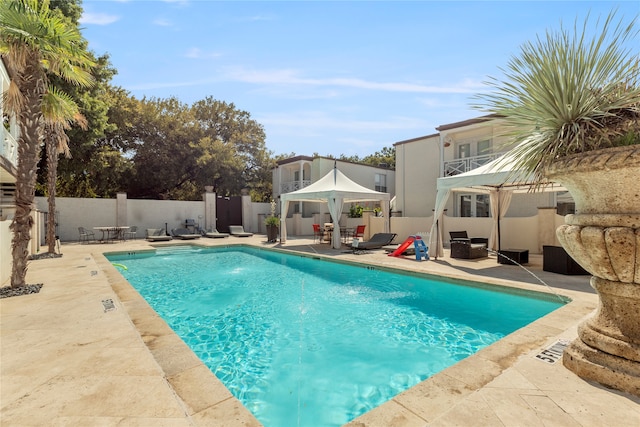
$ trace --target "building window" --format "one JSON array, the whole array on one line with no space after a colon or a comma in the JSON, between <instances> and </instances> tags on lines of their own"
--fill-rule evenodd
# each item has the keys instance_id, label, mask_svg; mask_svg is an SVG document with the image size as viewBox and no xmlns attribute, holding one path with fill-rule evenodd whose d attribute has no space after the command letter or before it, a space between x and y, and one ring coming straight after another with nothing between
<instances>
[{"instance_id":1,"label":"building window","mask_svg":"<svg viewBox=\"0 0 640 427\"><path fill-rule=\"evenodd\" d=\"M484 194L466 194L459 197L459 211L461 217L490 217L490 200L488 195Z\"/></svg>"},{"instance_id":2,"label":"building window","mask_svg":"<svg viewBox=\"0 0 640 427\"><path fill-rule=\"evenodd\" d=\"M487 155L492 153L491 144L491 140L483 140L477 142L477 154L478 156Z\"/></svg>"},{"instance_id":3,"label":"building window","mask_svg":"<svg viewBox=\"0 0 640 427\"><path fill-rule=\"evenodd\" d=\"M466 158L471 156L471 147L469 143L464 143L466 144L462 144L458 145L458 158Z\"/></svg>"},{"instance_id":4,"label":"building window","mask_svg":"<svg viewBox=\"0 0 640 427\"><path fill-rule=\"evenodd\" d=\"M382 174L375 174L375 190L381 192L387 192L386 177L386 175Z\"/></svg>"},{"instance_id":5,"label":"building window","mask_svg":"<svg viewBox=\"0 0 640 427\"><path fill-rule=\"evenodd\" d=\"M471 157L488 155L492 153L492 146L491 139L487 139L485 140L481 140L474 143L462 143L457 145L457 158L461 159Z\"/></svg>"}]
</instances>

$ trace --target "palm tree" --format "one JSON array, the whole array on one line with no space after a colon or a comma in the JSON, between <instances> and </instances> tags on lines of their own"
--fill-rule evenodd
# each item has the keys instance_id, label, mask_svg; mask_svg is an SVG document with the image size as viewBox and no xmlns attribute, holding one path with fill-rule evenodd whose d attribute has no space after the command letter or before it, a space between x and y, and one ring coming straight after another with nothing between
<instances>
[{"instance_id":1,"label":"palm tree","mask_svg":"<svg viewBox=\"0 0 640 427\"><path fill-rule=\"evenodd\" d=\"M34 200L38 158L43 136L43 98L49 90L47 74L59 76L65 80L83 86L90 86L94 80L88 70L94 63L84 47L83 40L77 28L72 26L64 17L51 11L48 0L16 0L0 2L0 52L5 57L12 76L9 90L4 100L7 110L17 115L20 132L18 143L18 158L15 201L16 209L11 228L13 232L12 245L13 266L11 280L11 287L25 286L30 234L33 219L31 213Z\"/></svg>"},{"instance_id":2,"label":"palm tree","mask_svg":"<svg viewBox=\"0 0 640 427\"><path fill-rule=\"evenodd\" d=\"M47 196L49 213L48 217L46 241L49 253L55 253L56 238L55 233L55 204L58 158L61 152L68 158L72 157L68 145L69 139L65 132L74 122L86 130L87 120L80 114L78 106L71 98L51 86L43 99L44 130L47 170Z\"/></svg>"}]
</instances>

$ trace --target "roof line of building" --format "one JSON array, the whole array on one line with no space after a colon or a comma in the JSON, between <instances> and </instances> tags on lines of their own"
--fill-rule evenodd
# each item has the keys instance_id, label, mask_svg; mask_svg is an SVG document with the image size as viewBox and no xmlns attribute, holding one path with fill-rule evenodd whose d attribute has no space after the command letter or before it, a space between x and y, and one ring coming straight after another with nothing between
<instances>
[{"instance_id":1,"label":"roof line of building","mask_svg":"<svg viewBox=\"0 0 640 427\"><path fill-rule=\"evenodd\" d=\"M467 126L471 125L486 122L498 118L503 117L497 114L489 114L487 115L462 121L441 125L436 128L439 132Z\"/></svg>"}]
</instances>

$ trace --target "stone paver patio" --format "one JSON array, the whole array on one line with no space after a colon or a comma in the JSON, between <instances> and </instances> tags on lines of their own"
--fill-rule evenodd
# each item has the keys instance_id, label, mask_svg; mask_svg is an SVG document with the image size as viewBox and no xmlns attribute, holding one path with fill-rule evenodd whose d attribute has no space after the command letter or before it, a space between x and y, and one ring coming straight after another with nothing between
<instances>
[{"instance_id":1,"label":"stone paver patio","mask_svg":"<svg viewBox=\"0 0 640 427\"><path fill-rule=\"evenodd\" d=\"M29 283L45 283L40 293L0 300L0 418L2 426L123 426L256 426L261 425L227 390L158 316L105 258L102 252L143 250L153 247L148 242L137 240L112 244L62 244L63 258L31 261L27 277ZM563 367L561 361L551 364L542 362L534 356L560 340L575 339L577 325L597 307L597 297L588 284L588 276L565 276L541 271L541 255L531 255L528 268L559 294L570 297L572 302L397 396L383 405L351 422L348 426L563 426L640 426L640 398L584 381ZM314 244L311 238L290 239L286 244L266 244L265 236L257 235L250 238L200 239L192 243L204 245L248 244L311 253L331 258L479 281L543 292L551 291L522 268L497 264L495 258L467 261L447 257L419 263L411 258L391 258L379 250L357 255L329 248L327 244ZM178 240L161 244L185 244ZM109 299L116 309L108 310Z\"/></svg>"}]
</instances>

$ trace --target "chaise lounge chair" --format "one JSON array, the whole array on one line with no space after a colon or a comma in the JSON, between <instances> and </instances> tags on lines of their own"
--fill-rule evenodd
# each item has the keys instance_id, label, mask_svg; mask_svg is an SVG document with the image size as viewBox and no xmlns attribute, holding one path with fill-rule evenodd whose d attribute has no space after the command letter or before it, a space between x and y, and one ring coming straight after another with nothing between
<instances>
[{"instance_id":1,"label":"chaise lounge chair","mask_svg":"<svg viewBox=\"0 0 640 427\"><path fill-rule=\"evenodd\" d=\"M170 236L166 234L164 229L146 229L146 240L153 242L158 241L167 241L172 240L172 236Z\"/></svg>"},{"instance_id":2,"label":"chaise lounge chair","mask_svg":"<svg viewBox=\"0 0 640 427\"><path fill-rule=\"evenodd\" d=\"M393 241L397 234L395 233L376 233L371 237L369 241L363 242L358 242L357 246L353 246L353 244L346 245L351 248L354 252L358 250L379 249L389 244Z\"/></svg>"},{"instance_id":3,"label":"chaise lounge chair","mask_svg":"<svg viewBox=\"0 0 640 427\"><path fill-rule=\"evenodd\" d=\"M221 233L216 230L217 229L213 229L205 232L203 230L203 236L210 238L224 238L229 237L229 234L227 233Z\"/></svg>"},{"instance_id":4,"label":"chaise lounge chair","mask_svg":"<svg viewBox=\"0 0 640 427\"><path fill-rule=\"evenodd\" d=\"M451 238L450 242L451 252L450 254L451 258L464 259L472 259L488 257L488 238L468 238L467 231L453 231L449 233Z\"/></svg>"},{"instance_id":5,"label":"chaise lounge chair","mask_svg":"<svg viewBox=\"0 0 640 427\"><path fill-rule=\"evenodd\" d=\"M185 240L197 239L201 237L200 234L196 234L185 228L176 228L178 229L173 229L172 228L171 233L174 238Z\"/></svg>"},{"instance_id":6,"label":"chaise lounge chair","mask_svg":"<svg viewBox=\"0 0 640 427\"><path fill-rule=\"evenodd\" d=\"M238 237L249 237L253 236L253 233L247 232L244 231L243 226L239 225L240 226L232 225L230 226L229 227L229 231L231 235Z\"/></svg>"}]
</instances>

